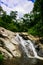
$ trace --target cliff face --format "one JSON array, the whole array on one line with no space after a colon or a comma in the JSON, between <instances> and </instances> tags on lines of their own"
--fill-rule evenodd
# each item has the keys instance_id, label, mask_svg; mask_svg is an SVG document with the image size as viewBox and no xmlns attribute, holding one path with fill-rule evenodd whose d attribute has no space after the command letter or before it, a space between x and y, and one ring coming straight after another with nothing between
<instances>
[{"instance_id":1,"label":"cliff face","mask_svg":"<svg viewBox=\"0 0 43 65\"><path fill-rule=\"evenodd\" d=\"M15 40L15 37L16 33L14 33L5 29L1 27L0 28L0 51L4 56L5 60L7 58L17 57L20 58L21 56L21 52L20 51L18 42Z\"/></svg>"}]
</instances>

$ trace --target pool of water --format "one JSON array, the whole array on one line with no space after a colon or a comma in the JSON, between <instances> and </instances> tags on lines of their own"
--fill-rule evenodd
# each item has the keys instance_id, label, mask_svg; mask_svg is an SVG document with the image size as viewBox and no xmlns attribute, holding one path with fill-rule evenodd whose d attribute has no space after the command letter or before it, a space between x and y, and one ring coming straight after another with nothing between
<instances>
[{"instance_id":1,"label":"pool of water","mask_svg":"<svg viewBox=\"0 0 43 65\"><path fill-rule=\"evenodd\" d=\"M43 65L43 60L39 60L34 58L35 59L31 59L24 56L24 57L19 58L15 58L14 60L14 58L11 60L8 59L3 61L4 62L0 65Z\"/></svg>"}]
</instances>

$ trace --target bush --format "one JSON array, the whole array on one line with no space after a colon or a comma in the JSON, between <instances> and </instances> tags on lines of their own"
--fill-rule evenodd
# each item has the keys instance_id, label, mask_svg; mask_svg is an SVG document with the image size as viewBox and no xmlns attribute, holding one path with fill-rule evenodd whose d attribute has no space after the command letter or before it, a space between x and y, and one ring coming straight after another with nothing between
<instances>
[{"instance_id":1,"label":"bush","mask_svg":"<svg viewBox=\"0 0 43 65\"><path fill-rule=\"evenodd\" d=\"M40 37L41 36L42 38L43 34L43 27L41 23L37 23L37 24L33 26L33 27L28 30L28 34L29 33L35 36L39 36Z\"/></svg>"},{"instance_id":2,"label":"bush","mask_svg":"<svg viewBox=\"0 0 43 65\"><path fill-rule=\"evenodd\" d=\"M0 64L2 64L4 58L2 54L0 54Z\"/></svg>"}]
</instances>

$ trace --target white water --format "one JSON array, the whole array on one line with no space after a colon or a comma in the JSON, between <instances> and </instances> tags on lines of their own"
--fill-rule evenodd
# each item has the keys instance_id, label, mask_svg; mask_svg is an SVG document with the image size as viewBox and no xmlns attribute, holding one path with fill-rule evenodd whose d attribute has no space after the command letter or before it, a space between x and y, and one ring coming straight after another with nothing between
<instances>
[{"instance_id":1,"label":"white water","mask_svg":"<svg viewBox=\"0 0 43 65\"><path fill-rule=\"evenodd\" d=\"M31 58L35 58L43 60L43 58L38 56L34 46L32 42L29 40L24 40L21 36L20 37L18 33L16 37L15 38L15 39L20 45L21 43L22 48L26 54L27 56L27 57Z\"/></svg>"},{"instance_id":2,"label":"white water","mask_svg":"<svg viewBox=\"0 0 43 65\"><path fill-rule=\"evenodd\" d=\"M34 57L37 57L37 53L33 44L30 40L26 41L29 43L31 48L29 49L33 49L32 50L34 54Z\"/></svg>"},{"instance_id":3,"label":"white water","mask_svg":"<svg viewBox=\"0 0 43 65\"><path fill-rule=\"evenodd\" d=\"M36 53L33 43L30 40L28 40L27 41L23 39L21 36L19 36L18 33L16 37L16 41L19 42L23 48L23 49L28 57L29 57L31 56L30 53L33 53L34 56L35 58L37 56L37 53ZM28 51L28 50L30 50ZM29 52L29 51L31 51Z\"/></svg>"}]
</instances>

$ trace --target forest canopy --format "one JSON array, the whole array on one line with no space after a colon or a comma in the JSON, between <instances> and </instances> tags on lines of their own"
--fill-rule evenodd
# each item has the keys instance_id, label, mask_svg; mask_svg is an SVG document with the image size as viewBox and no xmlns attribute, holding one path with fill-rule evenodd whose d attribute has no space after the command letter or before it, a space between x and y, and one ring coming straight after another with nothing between
<instances>
[{"instance_id":1,"label":"forest canopy","mask_svg":"<svg viewBox=\"0 0 43 65\"><path fill-rule=\"evenodd\" d=\"M10 15L6 15L8 14L3 10L1 6L0 7L0 26L5 28L14 32L27 32L35 36L43 36L43 8L42 10L43 6L43 0L37 0L34 2L34 7L32 12L31 10L30 14L28 13L29 14L24 14L24 16L22 18L18 19L17 18L17 11L12 11L11 10Z\"/></svg>"}]
</instances>

